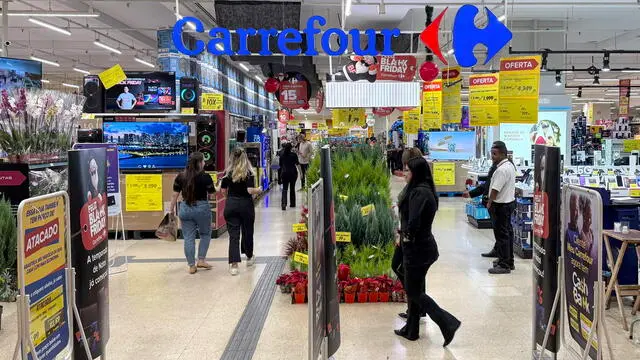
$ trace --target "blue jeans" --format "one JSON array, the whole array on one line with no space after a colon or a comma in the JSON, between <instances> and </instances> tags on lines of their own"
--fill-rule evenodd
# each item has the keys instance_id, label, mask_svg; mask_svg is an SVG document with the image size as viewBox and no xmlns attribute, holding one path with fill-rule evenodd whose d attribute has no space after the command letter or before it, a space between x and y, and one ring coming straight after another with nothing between
<instances>
[{"instance_id":1,"label":"blue jeans","mask_svg":"<svg viewBox=\"0 0 640 360\"><path fill-rule=\"evenodd\" d=\"M192 206L188 205L184 202L179 205L179 217L181 221L183 237L184 237L184 251L189 266L195 266L195 247L196 231L200 234L200 241L198 249L198 260L205 260L211 239L212 225L212 215L210 205L208 201L198 201Z\"/></svg>"}]
</instances>

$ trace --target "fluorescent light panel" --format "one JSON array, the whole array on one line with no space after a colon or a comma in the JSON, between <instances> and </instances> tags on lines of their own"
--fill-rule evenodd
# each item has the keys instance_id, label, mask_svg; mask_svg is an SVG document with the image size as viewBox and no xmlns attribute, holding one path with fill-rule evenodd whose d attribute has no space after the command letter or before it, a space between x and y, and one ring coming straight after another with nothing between
<instances>
[{"instance_id":1,"label":"fluorescent light panel","mask_svg":"<svg viewBox=\"0 0 640 360\"><path fill-rule=\"evenodd\" d=\"M346 0L345 11L345 16L350 16L351 14L352 0Z\"/></svg>"},{"instance_id":2,"label":"fluorescent light panel","mask_svg":"<svg viewBox=\"0 0 640 360\"><path fill-rule=\"evenodd\" d=\"M249 71L249 68L245 65L243 63L239 63L239 65L243 70L248 71Z\"/></svg>"},{"instance_id":3,"label":"fluorescent light panel","mask_svg":"<svg viewBox=\"0 0 640 360\"><path fill-rule=\"evenodd\" d=\"M155 68L155 65L151 63L141 59L137 57L136 57L133 59L137 62L149 67L154 68Z\"/></svg>"},{"instance_id":4,"label":"fluorescent light panel","mask_svg":"<svg viewBox=\"0 0 640 360\"><path fill-rule=\"evenodd\" d=\"M45 79L44 79L39 80L43 83L50 83L50 81Z\"/></svg>"},{"instance_id":5,"label":"fluorescent light panel","mask_svg":"<svg viewBox=\"0 0 640 360\"><path fill-rule=\"evenodd\" d=\"M31 56L30 59L36 61L38 61L42 63L58 67L60 67L60 64L56 62L49 60L44 59L33 56Z\"/></svg>"},{"instance_id":6,"label":"fluorescent light panel","mask_svg":"<svg viewBox=\"0 0 640 360\"><path fill-rule=\"evenodd\" d=\"M67 30L54 25L37 19L31 18L29 18L28 21L35 24L40 26L65 35L70 36L71 32Z\"/></svg>"},{"instance_id":7,"label":"fluorescent light panel","mask_svg":"<svg viewBox=\"0 0 640 360\"><path fill-rule=\"evenodd\" d=\"M97 46L103 48L117 54L121 54L123 53L119 50L103 43L97 40L93 43Z\"/></svg>"},{"instance_id":8,"label":"fluorescent light panel","mask_svg":"<svg viewBox=\"0 0 640 360\"><path fill-rule=\"evenodd\" d=\"M73 68L74 71L87 75L91 74L90 73L89 71L77 68Z\"/></svg>"},{"instance_id":9,"label":"fluorescent light panel","mask_svg":"<svg viewBox=\"0 0 640 360\"><path fill-rule=\"evenodd\" d=\"M62 83L62 86L78 89L81 88L77 85L71 84L66 83Z\"/></svg>"},{"instance_id":10,"label":"fluorescent light panel","mask_svg":"<svg viewBox=\"0 0 640 360\"><path fill-rule=\"evenodd\" d=\"M186 24L190 29L194 31L196 30L196 26L195 24L191 22L187 22L187 24ZM177 18L180 19L180 20L184 18L182 15L178 14L176 14Z\"/></svg>"},{"instance_id":11,"label":"fluorescent light panel","mask_svg":"<svg viewBox=\"0 0 640 360\"><path fill-rule=\"evenodd\" d=\"M87 12L43 12L39 11L29 12L28 11L24 12L13 12L9 11L8 16L23 17L33 17L31 16L40 17L99 17L100 15L99 13ZM0 12L0 17L2 14Z\"/></svg>"}]
</instances>

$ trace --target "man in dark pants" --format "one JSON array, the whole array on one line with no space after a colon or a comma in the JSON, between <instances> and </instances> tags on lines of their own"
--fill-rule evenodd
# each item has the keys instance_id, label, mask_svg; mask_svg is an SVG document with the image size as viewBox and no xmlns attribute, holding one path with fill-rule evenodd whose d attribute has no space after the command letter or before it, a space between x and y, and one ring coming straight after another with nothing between
<instances>
[{"instance_id":1,"label":"man in dark pants","mask_svg":"<svg viewBox=\"0 0 640 360\"><path fill-rule=\"evenodd\" d=\"M494 234L496 241L496 250L498 258L494 263L494 267L489 269L489 273L494 274L508 274L515 269L513 251L513 245L514 233L511 218L515 208L515 193L516 167L507 159L507 149L505 143L501 141L497 141L492 145L491 152L492 159L496 168L491 179L487 207L491 213Z\"/></svg>"},{"instance_id":2,"label":"man in dark pants","mask_svg":"<svg viewBox=\"0 0 640 360\"><path fill-rule=\"evenodd\" d=\"M490 181L496 169L496 165L493 163L488 173L487 180L483 183L479 185L475 188L469 191L465 191L463 194L463 198L474 198L479 196L483 196L482 203L486 208L489 196ZM493 258L497 257L497 253L495 244L491 251L481 254L482 257ZM491 218L491 212L489 212L490 216Z\"/></svg>"}]
</instances>

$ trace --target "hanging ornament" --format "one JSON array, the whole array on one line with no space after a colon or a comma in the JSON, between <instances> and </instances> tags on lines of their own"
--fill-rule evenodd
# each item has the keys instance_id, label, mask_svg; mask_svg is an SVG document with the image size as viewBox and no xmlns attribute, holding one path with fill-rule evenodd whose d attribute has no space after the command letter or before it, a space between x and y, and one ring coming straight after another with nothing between
<instances>
[{"instance_id":1,"label":"hanging ornament","mask_svg":"<svg viewBox=\"0 0 640 360\"><path fill-rule=\"evenodd\" d=\"M265 89L268 93L274 93L279 90L280 85L280 81L274 78L270 78L266 80L264 85Z\"/></svg>"},{"instance_id":2,"label":"hanging ornament","mask_svg":"<svg viewBox=\"0 0 640 360\"><path fill-rule=\"evenodd\" d=\"M439 74L439 70L437 65L434 62L428 61L421 65L419 71L420 77L423 81L427 82L431 82L437 78Z\"/></svg>"},{"instance_id":3,"label":"hanging ornament","mask_svg":"<svg viewBox=\"0 0 640 360\"><path fill-rule=\"evenodd\" d=\"M302 109L307 110L311 107L310 106L308 102L306 103L302 106Z\"/></svg>"}]
</instances>

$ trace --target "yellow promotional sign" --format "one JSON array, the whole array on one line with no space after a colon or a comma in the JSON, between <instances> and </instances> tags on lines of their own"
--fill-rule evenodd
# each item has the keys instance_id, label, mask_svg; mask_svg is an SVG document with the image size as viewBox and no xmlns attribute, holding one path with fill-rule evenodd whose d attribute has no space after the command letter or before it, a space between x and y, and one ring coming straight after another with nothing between
<instances>
[{"instance_id":1,"label":"yellow promotional sign","mask_svg":"<svg viewBox=\"0 0 640 360\"><path fill-rule=\"evenodd\" d=\"M120 83L126 79L126 75L120 65L118 63L112 67L100 73L98 76L103 85L106 90Z\"/></svg>"},{"instance_id":2,"label":"yellow promotional sign","mask_svg":"<svg viewBox=\"0 0 640 360\"><path fill-rule=\"evenodd\" d=\"M336 242L351 242L351 232L336 232Z\"/></svg>"},{"instance_id":3,"label":"yellow promotional sign","mask_svg":"<svg viewBox=\"0 0 640 360\"><path fill-rule=\"evenodd\" d=\"M361 208L361 212L362 216L368 216L375 208L373 204L369 204Z\"/></svg>"},{"instance_id":4,"label":"yellow promotional sign","mask_svg":"<svg viewBox=\"0 0 640 360\"><path fill-rule=\"evenodd\" d=\"M224 95L217 93L202 93L201 96L201 105L200 109L206 111L220 111L224 109Z\"/></svg>"},{"instance_id":5,"label":"yellow promotional sign","mask_svg":"<svg viewBox=\"0 0 640 360\"><path fill-rule=\"evenodd\" d=\"M328 125L327 127L326 123L318 123L317 129L320 130L328 130Z\"/></svg>"},{"instance_id":6,"label":"yellow promotional sign","mask_svg":"<svg viewBox=\"0 0 640 360\"><path fill-rule=\"evenodd\" d=\"M364 108L347 108L343 109L332 109L333 126L339 128L351 128L355 126L363 126L366 122L366 116Z\"/></svg>"},{"instance_id":7,"label":"yellow promotional sign","mask_svg":"<svg viewBox=\"0 0 640 360\"><path fill-rule=\"evenodd\" d=\"M462 107L461 98L462 80L461 67L451 67L443 70L442 73L442 123L460 123L462 118Z\"/></svg>"},{"instance_id":8,"label":"yellow promotional sign","mask_svg":"<svg viewBox=\"0 0 640 360\"><path fill-rule=\"evenodd\" d=\"M304 223L297 223L292 225L293 232L298 233L307 231L307 225Z\"/></svg>"},{"instance_id":9,"label":"yellow promotional sign","mask_svg":"<svg viewBox=\"0 0 640 360\"><path fill-rule=\"evenodd\" d=\"M294 255L294 259L293 257L294 262L296 262L304 264L308 264L308 255L300 252L295 252Z\"/></svg>"},{"instance_id":10,"label":"yellow promotional sign","mask_svg":"<svg viewBox=\"0 0 640 360\"><path fill-rule=\"evenodd\" d=\"M536 124L538 121L539 97L540 69L541 59L540 54L533 56L524 56L520 57L504 58L500 60L499 103L500 123L527 123Z\"/></svg>"},{"instance_id":11,"label":"yellow promotional sign","mask_svg":"<svg viewBox=\"0 0 640 360\"><path fill-rule=\"evenodd\" d=\"M627 140L623 140L623 152L631 152L636 150L640 150L640 140L634 139L625 139Z\"/></svg>"},{"instance_id":12,"label":"yellow promotional sign","mask_svg":"<svg viewBox=\"0 0 640 360\"><path fill-rule=\"evenodd\" d=\"M496 126L500 124L499 113L499 74L485 74L471 75L469 78L469 113L471 126Z\"/></svg>"},{"instance_id":13,"label":"yellow promotional sign","mask_svg":"<svg viewBox=\"0 0 640 360\"><path fill-rule=\"evenodd\" d=\"M456 164L453 162L433 162L433 173L434 181L435 185L450 186L455 185L455 180Z\"/></svg>"},{"instance_id":14,"label":"yellow promotional sign","mask_svg":"<svg viewBox=\"0 0 640 360\"><path fill-rule=\"evenodd\" d=\"M640 189L636 188L633 188L629 190L629 196L634 197L640 197Z\"/></svg>"},{"instance_id":15,"label":"yellow promotional sign","mask_svg":"<svg viewBox=\"0 0 640 360\"><path fill-rule=\"evenodd\" d=\"M330 136L343 136L347 134L348 130L349 129L343 128L332 128L328 130L329 137Z\"/></svg>"},{"instance_id":16,"label":"yellow promotional sign","mask_svg":"<svg viewBox=\"0 0 640 360\"><path fill-rule=\"evenodd\" d=\"M421 115L420 112L420 108L416 108L408 111L403 111L404 131L407 134L418 134L418 130L419 130L421 125L420 122Z\"/></svg>"},{"instance_id":17,"label":"yellow promotional sign","mask_svg":"<svg viewBox=\"0 0 640 360\"><path fill-rule=\"evenodd\" d=\"M425 83L423 85L422 100L422 128L426 130L433 129L440 129L442 126L442 80L434 80L436 81Z\"/></svg>"},{"instance_id":18,"label":"yellow promotional sign","mask_svg":"<svg viewBox=\"0 0 640 360\"><path fill-rule=\"evenodd\" d=\"M163 187L161 174L127 174L125 179L126 185L126 211L133 212L148 212L163 211Z\"/></svg>"},{"instance_id":19,"label":"yellow promotional sign","mask_svg":"<svg viewBox=\"0 0 640 360\"><path fill-rule=\"evenodd\" d=\"M194 108L192 107L188 107L184 108L181 108L181 114L194 114Z\"/></svg>"},{"instance_id":20,"label":"yellow promotional sign","mask_svg":"<svg viewBox=\"0 0 640 360\"><path fill-rule=\"evenodd\" d=\"M67 285L66 268L70 266L68 248L69 241L67 232L68 220L66 209L69 205L66 193L55 193L43 197L24 200L18 210L18 277L22 292L30 297L29 312L30 321L29 334L40 354L50 353L64 357L71 353L71 342L63 343L56 343L55 339L69 338L71 333L69 303L65 289Z\"/></svg>"}]
</instances>

